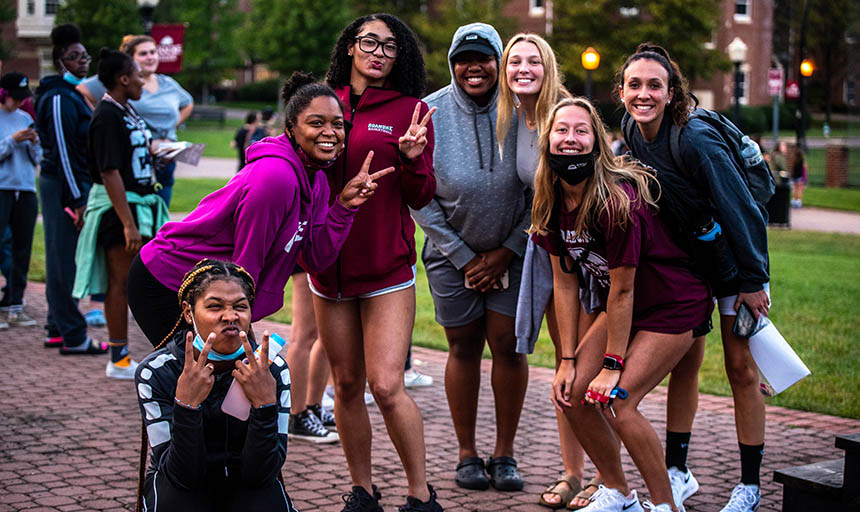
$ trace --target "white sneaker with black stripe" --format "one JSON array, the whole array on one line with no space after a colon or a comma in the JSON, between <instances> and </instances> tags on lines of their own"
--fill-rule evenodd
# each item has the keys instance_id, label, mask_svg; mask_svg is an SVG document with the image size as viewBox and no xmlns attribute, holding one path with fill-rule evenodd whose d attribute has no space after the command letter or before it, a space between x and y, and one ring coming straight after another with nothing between
<instances>
[{"instance_id":1,"label":"white sneaker with black stripe","mask_svg":"<svg viewBox=\"0 0 860 512\"><path fill-rule=\"evenodd\" d=\"M684 512L683 502L699 490L699 484L688 468L684 473L675 466L668 468L668 474L672 490L674 501L680 512Z\"/></svg>"},{"instance_id":2,"label":"white sneaker with black stripe","mask_svg":"<svg viewBox=\"0 0 860 512\"><path fill-rule=\"evenodd\" d=\"M761 496L760 487L756 485L739 483L733 490L729 501L725 507L720 512L755 512L759 509Z\"/></svg>"},{"instance_id":3,"label":"white sneaker with black stripe","mask_svg":"<svg viewBox=\"0 0 860 512\"><path fill-rule=\"evenodd\" d=\"M598 489L589 499L590 503L585 507L580 509L580 512L645 512L638 500L637 492L633 489L628 497L616 489L610 488L601 485Z\"/></svg>"},{"instance_id":4,"label":"white sneaker with black stripe","mask_svg":"<svg viewBox=\"0 0 860 512\"><path fill-rule=\"evenodd\" d=\"M324 444L333 443L339 441L339 437L336 432L332 432L325 428L320 420L309 408L301 413L295 415L291 414L289 419L288 434L289 439L311 442L317 444Z\"/></svg>"}]
</instances>

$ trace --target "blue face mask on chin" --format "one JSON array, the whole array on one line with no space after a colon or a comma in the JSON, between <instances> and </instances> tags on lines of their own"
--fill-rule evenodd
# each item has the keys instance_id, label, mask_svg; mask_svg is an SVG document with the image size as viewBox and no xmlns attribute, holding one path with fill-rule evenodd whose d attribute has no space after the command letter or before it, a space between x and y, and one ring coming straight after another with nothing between
<instances>
[{"instance_id":1,"label":"blue face mask on chin","mask_svg":"<svg viewBox=\"0 0 860 512\"><path fill-rule=\"evenodd\" d=\"M210 349L207 360L212 361L232 361L237 359L245 353L244 345L240 345L234 353L230 354L223 354L218 352L213 349ZM205 343L199 334L197 327L192 314L192 322L196 335L192 346L202 353Z\"/></svg>"},{"instance_id":2,"label":"blue face mask on chin","mask_svg":"<svg viewBox=\"0 0 860 512\"><path fill-rule=\"evenodd\" d=\"M84 78L79 78L74 75L71 72L67 71L63 74L63 79L67 82L75 86L76 86L83 82Z\"/></svg>"}]
</instances>

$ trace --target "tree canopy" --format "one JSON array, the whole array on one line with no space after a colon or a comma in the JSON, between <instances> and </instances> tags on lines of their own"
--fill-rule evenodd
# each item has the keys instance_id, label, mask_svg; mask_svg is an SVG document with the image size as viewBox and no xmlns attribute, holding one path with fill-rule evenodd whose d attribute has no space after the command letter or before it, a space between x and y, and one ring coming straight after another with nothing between
<instances>
[{"instance_id":1,"label":"tree canopy","mask_svg":"<svg viewBox=\"0 0 860 512\"><path fill-rule=\"evenodd\" d=\"M90 69L91 74L97 69L99 52L102 47L113 49L118 49L124 35L142 33L143 29L135 0L67 0L61 3L55 20L55 24L74 23L80 28L82 36L82 43L94 59Z\"/></svg>"}]
</instances>

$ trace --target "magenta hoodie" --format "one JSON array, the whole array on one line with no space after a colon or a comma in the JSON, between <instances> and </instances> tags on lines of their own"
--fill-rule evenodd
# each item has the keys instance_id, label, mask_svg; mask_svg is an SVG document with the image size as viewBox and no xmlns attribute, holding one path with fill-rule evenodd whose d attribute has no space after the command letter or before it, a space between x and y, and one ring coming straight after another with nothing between
<instances>
[{"instance_id":1,"label":"magenta hoodie","mask_svg":"<svg viewBox=\"0 0 860 512\"><path fill-rule=\"evenodd\" d=\"M252 311L252 321L256 321L279 310L283 304L284 287L293 271L299 254L308 269L319 270L328 267L334 262L349 232L355 212L335 201L329 206L330 191L326 175L318 171L309 176L287 137L283 135L266 138L248 147L246 166L222 188L205 197L194 211L181 221L166 223L157 234L141 251L142 262L157 280L172 290L178 290L185 273L204 258L232 261L246 269L256 282L256 296Z\"/></svg>"}]
</instances>

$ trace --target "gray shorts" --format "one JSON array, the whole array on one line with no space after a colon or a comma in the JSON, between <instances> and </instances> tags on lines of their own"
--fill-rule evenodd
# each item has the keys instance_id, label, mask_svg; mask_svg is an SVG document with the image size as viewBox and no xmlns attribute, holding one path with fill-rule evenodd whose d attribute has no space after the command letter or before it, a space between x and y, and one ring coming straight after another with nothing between
<instances>
[{"instance_id":1,"label":"gray shorts","mask_svg":"<svg viewBox=\"0 0 860 512\"><path fill-rule=\"evenodd\" d=\"M522 257L515 258L509 268L509 284L508 289L483 293L465 287L465 273L459 270L427 239L424 246L422 256L431 293L434 303L436 321L444 327L459 327L485 316L487 310L515 318L523 263Z\"/></svg>"}]
</instances>

